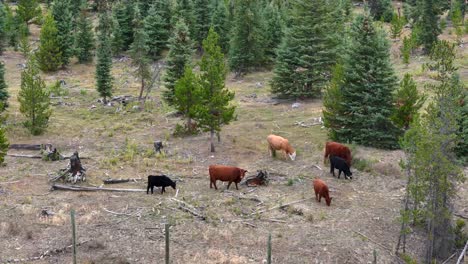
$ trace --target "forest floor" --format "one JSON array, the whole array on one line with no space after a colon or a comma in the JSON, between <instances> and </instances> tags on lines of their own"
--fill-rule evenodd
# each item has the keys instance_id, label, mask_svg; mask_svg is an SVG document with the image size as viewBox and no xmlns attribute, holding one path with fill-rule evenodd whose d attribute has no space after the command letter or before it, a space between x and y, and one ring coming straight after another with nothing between
<instances>
[{"instance_id":1,"label":"forest floor","mask_svg":"<svg viewBox=\"0 0 468 264\"><path fill-rule=\"evenodd\" d=\"M54 105L49 127L43 136L31 136L23 126L17 98L20 85L21 66L25 61L21 53L9 50L1 57L6 65L6 75L11 95L7 133L10 143L51 143L67 156L78 149L88 175L88 181L79 185L99 187L106 178L143 178L135 183L118 184L111 187L146 189L146 175L162 173L181 180L177 185L179 191L176 198L192 205L206 216L205 221L179 209L173 188L163 194L96 192L50 191L49 174L67 166L68 161L46 162L42 160L6 157L6 166L0 168L0 264L15 259L36 257L47 251L71 245L70 209L76 209L77 240L84 243L77 248L79 263L162 263L164 256L164 223L170 223L171 263L265 263L268 233L272 234L272 263L371 263L376 250L378 263L399 263L394 253L400 227L399 214L404 196L406 180L398 165L404 154L400 151L388 151L352 145L353 156L361 165L353 167L353 180L332 178L323 162L323 146L327 139L326 130L319 126L302 127L295 125L296 121L310 122L321 115L322 105L320 100L299 101L299 107L292 108L293 101L278 101L271 98L268 82L272 72L257 72L236 80L228 76L227 87L236 92L237 120L224 127L215 153L210 153L208 133L181 138L172 136L175 126L184 121L167 114L174 110L162 103L159 90L152 91L143 111L135 110L132 105L103 106L94 87L94 64L80 65L73 61L67 69L43 76L48 84L56 80L65 80L68 95L52 101ZM248 170L248 177L261 169L270 172L270 185L256 188L242 187L225 190L226 185L218 184L219 190L209 189L208 168L210 164L234 165ZM138 95L138 83L132 76L132 68L126 58L114 60L115 95ZM271 133L286 136L297 150L297 161L269 157L266 136ZM402 65L394 46L391 53L398 75L408 72L414 74L422 90L432 75L420 69L428 57L416 56L408 67ZM324 179L330 188L333 199L330 208L314 200L312 181L316 176ZM414 259L422 259L423 233L416 227L407 244L407 251ZM468 181L459 186L454 209L459 214L468 216ZM24 263L71 263L72 252L70 248L38 260ZM458 62L463 82L468 84L468 49L460 47ZM156 140L163 140L165 155L154 155L152 143ZM302 199L308 199L280 209L260 211ZM9 153L36 154L29 151L10 151ZM33 30L32 42L37 41L37 31ZM41 216L43 210L54 213L50 216ZM445 33L444 38L454 38Z\"/></svg>"}]
</instances>

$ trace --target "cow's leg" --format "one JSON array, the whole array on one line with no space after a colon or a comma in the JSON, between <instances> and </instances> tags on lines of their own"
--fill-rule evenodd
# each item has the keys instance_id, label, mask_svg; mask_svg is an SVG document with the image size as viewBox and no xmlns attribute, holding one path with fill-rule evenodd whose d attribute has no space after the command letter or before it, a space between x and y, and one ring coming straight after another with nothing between
<instances>
[{"instance_id":1,"label":"cow's leg","mask_svg":"<svg viewBox=\"0 0 468 264\"><path fill-rule=\"evenodd\" d=\"M150 185L148 183L147 190L147 194L149 194Z\"/></svg>"},{"instance_id":2,"label":"cow's leg","mask_svg":"<svg viewBox=\"0 0 468 264\"><path fill-rule=\"evenodd\" d=\"M210 190L212 188L213 182L210 178Z\"/></svg>"},{"instance_id":3,"label":"cow's leg","mask_svg":"<svg viewBox=\"0 0 468 264\"><path fill-rule=\"evenodd\" d=\"M213 181L213 184L215 188L215 190L217 190L216 181L217 180Z\"/></svg>"},{"instance_id":4,"label":"cow's leg","mask_svg":"<svg viewBox=\"0 0 468 264\"><path fill-rule=\"evenodd\" d=\"M318 197L319 195L318 201L320 204L322 196L319 192L319 194Z\"/></svg>"},{"instance_id":5,"label":"cow's leg","mask_svg":"<svg viewBox=\"0 0 468 264\"><path fill-rule=\"evenodd\" d=\"M236 181L235 183L236 189L239 190L238 187L238 185Z\"/></svg>"},{"instance_id":6,"label":"cow's leg","mask_svg":"<svg viewBox=\"0 0 468 264\"><path fill-rule=\"evenodd\" d=\"M228 190L232 182L230 180L227 187Z\"/></svg>"},{"instance_id":7,"label":"cow's leg","mask_svg":"<svg viewBox=\"0 0 468 264\"><path fill-rule=\"evenodd\" d=\"M330 163L330 173L332 173L333 177L336 177L334 173L334 167L332 163Z\"/></svg>"},{"instance_id":8,"label":"cow's leg","mask_svg":"<svg viewBox=\"0 0 468 264\"><path fill-rule=\"evenodd\" d=\"M319 193L315 192L316 201L320 200L318 198L318 194Z\"/></svg>"},{"instance_id":9,"label":"cow's leg","mask_svg":"<svg viewBox=\"0 0 468 264\"><path fill-rule=\"evenodd\" d=\"M155 185L151 185L151 194L153 194L154 186Z\"/></svg>"},{"instance_id":10,"label":"cow's leg","mask_svg":"<svg viewBox=\"0 0 468 264\"><path fill-rule=\"evenodd\" d=\"M161 190L161 194L163 194L165 191L165 187L163 186Z\"/></svg>"},{"instance_id":11,"label":"cow's leg","mask_svg":"<svg viewBox=\"0 0 468 264\"><path fill-rule=\"evenodd\" d=\"M340 168L339 171L338 179L340 179L340 178L342 171Z\"/></svg>"}]
</instances>

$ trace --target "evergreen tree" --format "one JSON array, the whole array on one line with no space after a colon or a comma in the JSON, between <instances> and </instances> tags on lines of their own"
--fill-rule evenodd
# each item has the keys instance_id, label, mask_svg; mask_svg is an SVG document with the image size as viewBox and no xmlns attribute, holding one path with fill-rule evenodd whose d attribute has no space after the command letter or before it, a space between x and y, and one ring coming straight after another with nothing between
<instances>
[{"instance_id":1,"label":"evergreen tree","mask_svg":"<svg viewBox=\"0 0 468 264\"><path fill-rule=\"evenodd\" d=\"M156 10L159 15L162 19L163 23L163 27L168 33L166 40L169 38L169 31L170 33L172 29L171 18L172 20L172 15L171 4L170 0L153 0L153 4L156 8Z\"/></svg>"},{"instance_id":2,"label":"evergreen tree","mask_svg":"<svg viewBox=\"0 0 468 264\"><path fill-rule=\"evenodd\" d=\"M329 84L324 91L323 98L323 106L324 126L328 128L328 134L329 138L334 139L338 138L336 131L340 129L340 126L337 117L344 115L343 98L341 88L343 85L344 68L343 70L343 64L339 63L334 66L332 74L332 78Z\"/></svg>"},{"instance_id":3,"label":"evergreen tree","mask_svg":"<svg viewBox=\"0 0 468 264\"><path fill-rule=\"evenodd\" d=\"M422 0L420 3L421 16L415 25L420 29L419 39L422 45L423 44L426 51L428 54L432 50L432 46L434 42L436 42L441 31L438 21L439 19L437 5L437 0Z\"/></svg>"},{"instance_id":4,"label":"evergreen tree","mask_svg":"<svg viewBox=\"0 0 468 264\"><path fill-rule=\"evenodd\" d=\"M194 12L195 16L194 31L193 35L198 47L201 47L202 41L207 37L208 31L210 27L211 17L211 9L210 0L194 0Z\"/></svg>"},{"instance_id":5,"label":"evergreen tree","mask_svg":"<svg viewBox=\"0 0 468 264\"><path fill-rule=\"evenodd\" d=\"M195 38L195 31L196 33L195 27L196 17L194 12L194 8L192 0L176 0L175 2L176 4L174 12L174 16L172 18L173 21L172 24L176 24L178 20L183 19L184 19L186 25L188 29L189 35L192 40ZM183 68L182 71L183 73Z\"/></svg>"},{"instance_id":6,"label":"evergreen tree","mask_svg":"<svg viewBox=\"0 0 468 264\"><path fill-rule=\"evenodd\" d=\"M283 35L283 29L280 12L276 7L271 4L267 4L262 13L264 24L264 42L266 62L270 65L276 57L276 50L280 43Z\"/></svg>"},{"instance_id":7,"label":"evergreen tree","mask_svg":"<svg viewBox=\"0 0 468 264\"><path fill-rule=\"evenodd\" d=\"M140 11L142 17L145 18L148 14L148 10L149 12L150 7L154 1L152 0L138 0L138 2L137 6Z\"/></svg>"},{"instance_id":8,"label":"evergreen tree","mask_svg":"<svg viewBox=\"0 0 468 264\"><path fill-rule=\"evenodd\" d=\"M22 32L26 32L24 30L20 30L20 27L26 27L26 26L21 20L18 15L15 15L13 11L9 6L10 5L4 5L5 17L5 21L4 28L6 36L6 46L10 45L8 46L16 47L18 43L20 36L21 31Z\"/></svg>"},{"instance_id":9,"label":"evergreen tree","mask_svg":"<svg viewBox=\"0 0 468 264\"><path fill-rule=\"evenodd\" d=\"M18 3L17 9L17 13L19 17L22 21L28 25L34 22L35 18L40 17L41 13L42 12L38 1L36 0L19 0Z\"/></svg>"},{"instance_id":10,"label":"evergreen tree","mask_svg":"<svg viewBox=\"0 0 468 264\"><path fill-rule=\"evenodd\" d=\"M240 0L236 2L234 13L234 20L232 26L231 37L229 51L229 63L231 70L235 72L237 77L249 71L255 66L257 66L264 61L264 54L262 27L261 20L259 16L258 2L248 0Z\"/></svg>"},{"instance_id":11,"label":"evergreen tree","mask_svg":"<svg viewBox=\"0 0 468 264\"><path fill-rule=\"evenodd\" d=\"M405 21L404 17L400 17L398 14L394 13L392 17L391 23L391 27L390 27L392 38L399 38L401 34Z\"/></svg>"},{"instance_id":12,"label":"evergreen tree","mask_svg":"<svg viewBox=\"0 0 468 264\"><path fill-rule=\"evenodd\" d=\"M46 128L51 114L49 94L46 89L46 86L38 71L38 67L36 62L34 56L30 56L25 70L21 74L21 87L17 97L20 104L20 112L28 119L24 122L24 126L34 135L42 134Z\"/></svg>"},{"instance_id":13,"label":"evergreen tree","mask_svg":"<svg viewBox=\"0 0 468 264\"><path fill-rule=\"evenodd\" d=\"M7 153L9 147L9 143L6 136L6 132L1 123L0 125L0 165L3 165L5 160L5 157Z\"/></svg>"},{"instance_id":14,"label":"evergreen tree","mask_svg":"<svg viewBox=\"0 0 468 264\"><path fill-rule=\"evenodd\" d=\"M370 12L372 16L375 20L381 20L386 22L390 22L392 18L393 12L393 10L391 0L369 0L369 4Z\"/></svg>"},{"instance_id":15,"label":"evergreen tree","mask_svg":"<svg viewBox=\"0 0 468 264\"><path fill-rule=\"evenodd\" d=\"M460 96L459 105L460 107L459 112L460 110L459 118L458 122L459 128L457 135L459 139L459 143L457 145L455 150L457 155L465 164L468 163L468 89L464 88Z\"/></svg>"},{"instance_id":16,"label":"evergreen tree","mask_svg":"<svg viewBox=\"0 0 468 264\"><path fill-rule=\"evenodd\" d=\"M41 29L40 38L40 42L38 50L36 54L40 69L45 72L55 71L61 66L63 61L61 52L60 47L58 31L56 24L51 14L50 13L46 15L44 23Z\"/></svg>"},{"instance_id":17,"label":"evergreen tree","mask_svg":"<svg viewBox=\"0 0 468 264\"><path fill-rule=\"evenodd\" d=\"M166 27L165 23L163 19L160 15L156 5L154 3L150 8L147 16L144 20L144 30L148 37L148 40L146 44L149 48L151 58L155 59L159 58L161 53L166 47L169 34Z\"/></svg>"},{"instance_id":18,"label":"evergreen tree","mask_svg":"<svg viewBox=\"0 0 468 264\"><path fill-rule=\"evenodd\" d=\"M107 11L104 10L99 13L98 37L97 54L96 70L95 74L96 82L96 88L100 96L102 96L104 104L106 104L108 99L112 94L112 77L111 73L112 63L112 55L110 39L111 39L111 29L112 23Z\"/></svg>"},{"instance_id":19,"label":"evergreen tree","mask_svg":"<svg viewBox=\"0 0 468 264\"><path fill-rule=\"evenodd\" d=\"M8 108L8 102L9 94L7 90L7 85L5 81L5 67L3 62L0 62L0 103L1 107L0 108L0 112L2 112L7 106Z\"/></svg>"},{"instance_id":20,"label":"evergreen tree","mask_svg":"<svg viewBox=\"0 0 468 264\"><path fill-rule=\"evenodd\" d=\"M79 63L86 63L92 61L93 57L92 51L95 47L94 42L95 41L94 36L92 25L85 6L81 10L80 16L77 21L77 30L75 40L75 46L76 54Z\"/></svg>"},{"instance_id":21,"label":"evergreen tree","mask_svg":"<svg viewBox=\"0 0 468 264\"><path fill-rule=\"evenodd\" d=\"M172 36L169 40L169 52L167 58L166 74L164 78L166 89L163 93L164 98L169 104L173 104L174 91L174 87L175 83L178 79L182 77L186 65L190 64L193 52L193 44L191 38L190 40L188 29L183 19L182 19L177 22Z\"/></svg>"},{"instance_id":22,"label":"evergreen tree","mask_svg":"<svg viewBox=\"0 0 468 264\"><path fill-rule=\"evenodd\" d=\"M133 41L133 37L134 33L133 30L134 8L133 1L121 1L116 4L113 9L114 22L113 39L112 38L114 54L117 54L122 51L127 51Z\"/></svg>"},{"instance_id":23,"label":"evergreen tree","mask_svg":"<svg viewBox=\"0 0 468 264\"><path fill-rule=\"evenodd\" d=\"M0 55L2 55L4 49L7 45L7 39L6 22L7 16L5 8L3 3L1 1L0 4Z\"/></svg>"},{"instance_id":24,"label":"evergreen tree","mask_svg":"<svg viewBox=\"0 0 468 264\"><path fill-rule=\"evenodd\" d=\"M200 64L201 77L200 78L202 89L201 93L202 101L198 108L196 117L199 127L206 131L210 131L211 152L215 152L214 141L214 137L215 131L218 135L218 142L220 139L219 134L221 130L221 126L228 124L235 118L235 106L230 105L230 101L234 100L234 93L226 89L225 85L226 69L224 60L224 56L218 42L218 36L212 27L210 28L207 39L203 40L203 48L204 52Z\"/></svg>"},{"instance_id":25,"label":"evergreen tree","mask_svg":"<svg viewBox=\"0 0 468 264\"><path fill-rule=\"evenodd\" d=\"M335 5L327 0L305 1L296 1L291 2L292 7L291 15L287 23L289 27L286 32L280 47L279 46L272 82L272 93L282 97L294 98L313 97L319 97L322 88L326 85L330 78L330 72L337 59L338 36L333 33L339 33L341 28L340 21L333 17L335 9Z\"/></svg>"},{"instance_id":26,"label":"evergreen tree","mask_svg":"<svg viewBox=\"0 0 468 264\"><path fill-rule=\"evenodd\" d=\"M187 65L184 71L184 75L176 82L175 87L174 104L177 110L181 112L187 119L186 128L188 133L192 133L192 121L196 116L196 110L198 106L201 102L201 86L199 77L195 75L191 67Z\"/></svg>"},{"instance_id":27,"label":"evergreen tree","mask_svg":"<svg viewBox=\"0 0 468 264\"><path fill-rule=\"evenodd\" d=\"M141 82L141 86L140 90L139 99L141 101L143 96L143 92L147 83L150 78L150 68L148 56L149 52L149 48L147 44L149 38L144 29L143 20L140 13L138 7L136 7L134 25L135 26L134 30L135 34L134 36L134 40L130 47L130 52L132 60L132 64L137 68L135 74L139 78Z\"/></svg>"},{"instance_id":28,"label":"evergreen tree","mask_svg":"<svg viewBox=\"0 0 468 264\"><path fill-rule=\"evenodd\" d=\"M393 121L399 128L407 130L414 119L417 117L419 109L421 108L425 101L426 97L418 93L417 86L415 82L410 74L405 74L404 79L400 82L400 86L396 93L395 98L396 106L392 118Z\"/></svg>"},{"instance_id":29,"label":"evergreen tree","mask_svg":"<svg viewBox=\"0 0 468 264\"><path fill-rule=\"evenodd\" d=\"M397 84L397 80L390 62L389 53L389 44L383 32L376 29L368 15L357 17L353 23L351 35L352 41L344 60L343 82L340 89L342 94L341 106L344 111L341 116L336 116L335 130L336 140L343 142L354 142L358 144L383 148L396 148L399 130L392 124L390 117L393 113L392 96Z\"/></svg>"},{"instance_id":30,"label":"evergreen tree","mask_svg":"<svg viewBox=\"0 0 468 264\"><path fill-rule=\"evenodd\" d=\"M227 53L229 48L229 26L228 13L224 1L215 1L214 11L213 12L211 24L217 34L220 36L219 43L224 53Z\"/></svg>"},{"instance_id":31,"label":"evergreen tree","mask_svg":"<svg viewBox=\"0 0 468 264\"><path fill-rule=\"evenodd\" d=\"M55 21L57 27L58 33L58 37L59 49L62 55L61 58L61 65L65 66L69 64L69 61L73 54L73 44L74 40L72 32L73 32L73 24L72 7L71 0L55 0L52 5L52 15Z\"/></svg>"}]
</instances>

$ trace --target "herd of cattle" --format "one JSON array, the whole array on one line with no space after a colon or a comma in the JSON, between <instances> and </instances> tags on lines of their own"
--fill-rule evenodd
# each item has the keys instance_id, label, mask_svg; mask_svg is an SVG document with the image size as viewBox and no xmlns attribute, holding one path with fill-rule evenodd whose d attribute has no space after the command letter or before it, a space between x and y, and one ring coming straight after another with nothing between
<instances>
[{"instance_id":1,"label":"herd of cattle","mask_svg":"<svg viewBox=\"0 0 468 264\"><path fill-rule=\"evenodd\" d=\"M335 177L334 168L339 170L338 177L339 179L343 171L345 179L350 178L352 179L352 174L350 169L352 158L350 149L346 146L336 142L326 142L324 153L324 162L329 158L330 164L330 172ZM234 182L238 191L238 185L245 176L247 170L232 166L218 165L210 165L209 168L210 184L210 188L214 187L217 191L216 181L221 181L228 182L227 190L230 186ZM276 135L269 135L267 139L269 146L269 150L270 156L276 156L276 150L283 151L285 158L289 157L290 159L294 161L296 156L296 152L287 139ZM171 187L176 190L176 183L168 177L164 175L155 176L153 175L148 176L147 195L150 189L152 194L154 186L158 187L162 187L161 194L165 192L165 187ZM313 180L313 185L315 193L316 199L319 203L323 197L329 207L332 199L329 195L329 190L326 184L323 180L317 178Z\"/></svg>"}]
</instances>

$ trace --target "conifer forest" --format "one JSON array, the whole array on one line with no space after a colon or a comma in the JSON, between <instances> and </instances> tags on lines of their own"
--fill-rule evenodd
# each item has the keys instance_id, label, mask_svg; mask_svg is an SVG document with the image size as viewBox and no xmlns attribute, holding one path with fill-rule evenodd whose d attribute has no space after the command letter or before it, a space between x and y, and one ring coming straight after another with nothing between
<instances>
[{"instance_id":1,"label":"conifer forest","mask_svg":"<svg viewBox=\"0 0 468 264\"><path fill-rule=\"evenodd\" d=\"M165 264L294 264L399 263L453 264L468 263L468 1L461 0L0 0L0 263Z\"/></svg>"}]
</instances>

